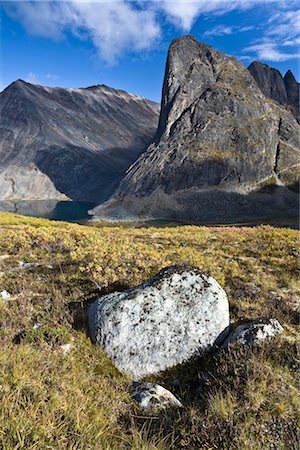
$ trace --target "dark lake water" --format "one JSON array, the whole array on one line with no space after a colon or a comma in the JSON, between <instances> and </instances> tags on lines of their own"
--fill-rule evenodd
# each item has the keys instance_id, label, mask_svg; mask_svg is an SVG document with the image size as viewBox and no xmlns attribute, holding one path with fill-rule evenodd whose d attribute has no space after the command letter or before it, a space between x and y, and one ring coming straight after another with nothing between
<instances>
[{"instance_id":1,"label":"dark lake water","mask_svg":"<svg viewBox=\"0 0 300 450\"><path fill-rule=\"evenodd\" d=\"M27 201L0 201L0 211L11 212L27 216L45 218L53 220L64 221L83 224L88 223L92 218L87 212L97 205L93 203L74 201L40 200ZM198 225L221 226L253 226L266 224L278 227L286 227L295 229L299 229L299 217L295 216L290 217L272 218L267 218L254 221L235 223L220 223L198 222L193 224ZM190 225L193 223L183 222L178 222L166 220L153 220L144 223L140 222L124 224L124 226L131 226L138 227L145 226L160 227L175 226ZM105 226L109 225L106 221ZM101 226L101 222L98 224Z\"/></svg>"},{"instance_id":2,"label":"dark lake water","mask_svg":"<svg viewBox=\"0 0 300 450\"><path fill-rule=\"evenodd\" d=\"M88 213L89 210L96 206L96 204L92 203L77 201L68 201L46 200L35 200L29 201L0 201L0 211L11 212L27 216L34 217L45 218L53 220L81 223L87 222L91 217Z\"/></svg>"}]
</instances>

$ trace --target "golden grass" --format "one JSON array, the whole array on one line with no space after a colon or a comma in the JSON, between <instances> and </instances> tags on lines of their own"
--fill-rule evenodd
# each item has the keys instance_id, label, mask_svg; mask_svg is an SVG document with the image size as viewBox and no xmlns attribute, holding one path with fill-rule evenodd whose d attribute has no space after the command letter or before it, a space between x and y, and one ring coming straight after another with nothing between
<instances>
[{"instance_id":1,"label":"golden grass","mask_svg":"<svg viewBox=\"0 0 300 450\"><path fill-rule=\"evenodd\" d=\"M289 449L296 448L296 428L299 421L297 379L298 360L296 299L299 294L299 231L264 226L255 228L216 228L189 226L170 228L128 228L118 227L96 228L0 213L0 290L5 289L12 295L10 300L0 300L0 448L7 449L226 449ZM115 289L124 289L144 281L169 264L193 264L214 276L228 293L232 322L260 317L276 317L285 328L285 332L259 349L233 348L228 352L222 351L194 363L177 367L149 379L159 382L180 397L185 406L184 411L145 417L130 399L129 379L114 368L101 349L91 343L81 321L72 312L79 303ZM67 354L61 345L71 343L71 349Z\"/></svg>"}]
</instances>

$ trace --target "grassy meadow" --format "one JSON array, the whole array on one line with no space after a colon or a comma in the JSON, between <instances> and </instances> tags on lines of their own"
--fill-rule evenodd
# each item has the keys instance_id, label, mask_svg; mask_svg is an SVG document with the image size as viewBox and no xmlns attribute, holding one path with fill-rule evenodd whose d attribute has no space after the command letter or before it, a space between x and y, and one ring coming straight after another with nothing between
<instances>
[{"instance_id":1,"label":"grassy meadow","mask_svg":"<svg viewBox=\"0 0 300 450\"><path fill-rule=\"evenodd\" d=\"M213 227L135 228L84 226L25 217L0 212L0 291L6 289L12 297L0 301L0 447L5 450L126 449L144 450L193 449L296 449L299 418L299 397L297 384L299 303L299 246L300 236L299 231L262 226L253 228L239 227ZM213 276L225 290L229 299L232 324L262 317L274 317L283 325L285 332L259 348L233 347L227 352L222 350L197 362L177 367L146 379L161 384L178 396L185 406L184 410L153 414L142 412L130 398L130 379L117 371L100 348L92 344L87 334L83 313L84 305L102 294L134 286L154 275L162 268L174 264L192 264Z\"/></svg>"}]
</instances>

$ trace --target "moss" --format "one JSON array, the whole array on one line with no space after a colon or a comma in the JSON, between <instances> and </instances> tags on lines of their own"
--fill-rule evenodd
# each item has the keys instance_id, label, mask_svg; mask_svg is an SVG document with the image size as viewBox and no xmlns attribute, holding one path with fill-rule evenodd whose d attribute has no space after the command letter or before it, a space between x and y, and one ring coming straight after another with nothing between
<instances>
[{"instance_id":1,"label":"moss","mask_svg":"<svg viewBox=\"0 0 300 450\"><path fill-rule=\"evenodd\" d=\"M220 149L213 147L210 146L204 143L200 143L188 149L189 155L193 158L198 158L203 159L208 158L212 160L219 161L223 161L233 157L234 151L231 149Z\"/></svg>"}]
</instances>

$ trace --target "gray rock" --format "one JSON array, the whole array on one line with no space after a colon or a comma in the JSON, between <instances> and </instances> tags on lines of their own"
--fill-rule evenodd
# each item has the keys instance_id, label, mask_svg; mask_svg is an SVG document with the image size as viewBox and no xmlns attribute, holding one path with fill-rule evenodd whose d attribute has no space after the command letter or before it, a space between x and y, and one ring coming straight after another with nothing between
<instances>
[{"instance_id":1,"label":"gray rock","mask_svg":"<svg viewBox=\"0 0 300 450\"><path fill-rule=\"evenodd\" d=\"M181 402L169 391L161 386L157 384L153 384L148 382L133 382L132 385L132 398L138 403L140 407L146 410L155 410L171 408L182 408L183 406Z\"/></svg>"},{"instance_id":2,"label":"gray rock","mask_svg":"<svg viewBox=\"0 0 300 450\"><path fill-rule=\"evenodd\" d=\"M0 293L0 299L4 300L8 300L12 297L11 296L6 290L1 290Z\"/></svg>"},{"instance_id":3,"label":"gray rock","mask_svg":"<svg viewBox=\"0 0 300 450\"><path fill-rule=\"evenodd\" d=\"M229 344L234 343L245 345L258 345L263 343L267 339L275 336L283 332L284 330L280 323L275 319L259 319L259 320L243 324L238 326L225 340L222 347L228 347Z\"/></svg>"},{"instance_id":4,"label":"gray rock","mask_svg":"<svg viewBox=\"0 0 300 450\"><path fill-rule=\"evenodd\" d=\"M208 352L214 344L218 343L227 335L229 324L229 307L226 293L213 278L202 273L199 269L191 267L169 267L161 271L151 280L137 287L121 293L116 292L100 298L89 307L88 316L90 333L93 340L101 345L118 369L136 379L140 379L147 375L156 373Z\"/></svg>"},{"instance_id":5,"label":"gray rock","mask_svg":"<svg viewBox=\"0 0 300 450\"><path fill-rule=\"evenodd\" d=\"M279 103L283 105L287 105L287 95L284 81L280 72L276 69L272 68L265 64L259 61L253 61L248 68L248 69L262 91L266 96L275 100Z\"/></svg>"},{"instance_id":6,"label":"gray rock","mask_svg":"<svg viewBox=\"0 0 300 450\"><path fill-rule=\"evenodd\" d=\"M288 104L291 108L295 117L296 117L297 120L299 124L300 122L300 85L296 80L294 76L290 70L288 70L284 77L284 81L286 89Z\"/></svg>"},{"instance_id":7,"label":"gray rock","mask_svg":"<svg viewBox=\"0 0 300 450\"><path fill-rule=\"evenodd\" d=\"M146 147L156 131L158 121L159 105L147 99L102 85L87 88L69 89L39 86L17 80L0 93L0 199L48 199L69 198L91 202L101 202L109 197L128 168Z\"/></svg>"},{"instance_id":8,"label":"gray rock","mask_svg":"<svg viewBox=\"0 0 300 450\"><path fill-rule=\"evenodd\" d=\"M262 91L267 97L271 98L284 106L290 108L298 123L300 123L300 87L291 71L289 69L283 78L280 72L276 69L269 67L269 66L258 61L254 61L248 68L248 69Z\"/></svg>"},{"instance_id":9,"label":"gray rock","mask_svg":"<svg viewBox=\"0 0 300 450\"><path fill-rule=\"evenodd\" d=\"M189 36L173 40L169 49L164 80L159 125L154 141L129 169L114 194L108 201L94 209L95 216L104 219L125 220L159 218L183 220L220 222L231 221L245 221L261 218L298 214L298 197L292 189L300 177L300 159L299 137L300 127L290 111L265 96L247 69L238 61ZM281 87L284 93L284 84L282 80Z\"/></svg>"}]
</instances>

